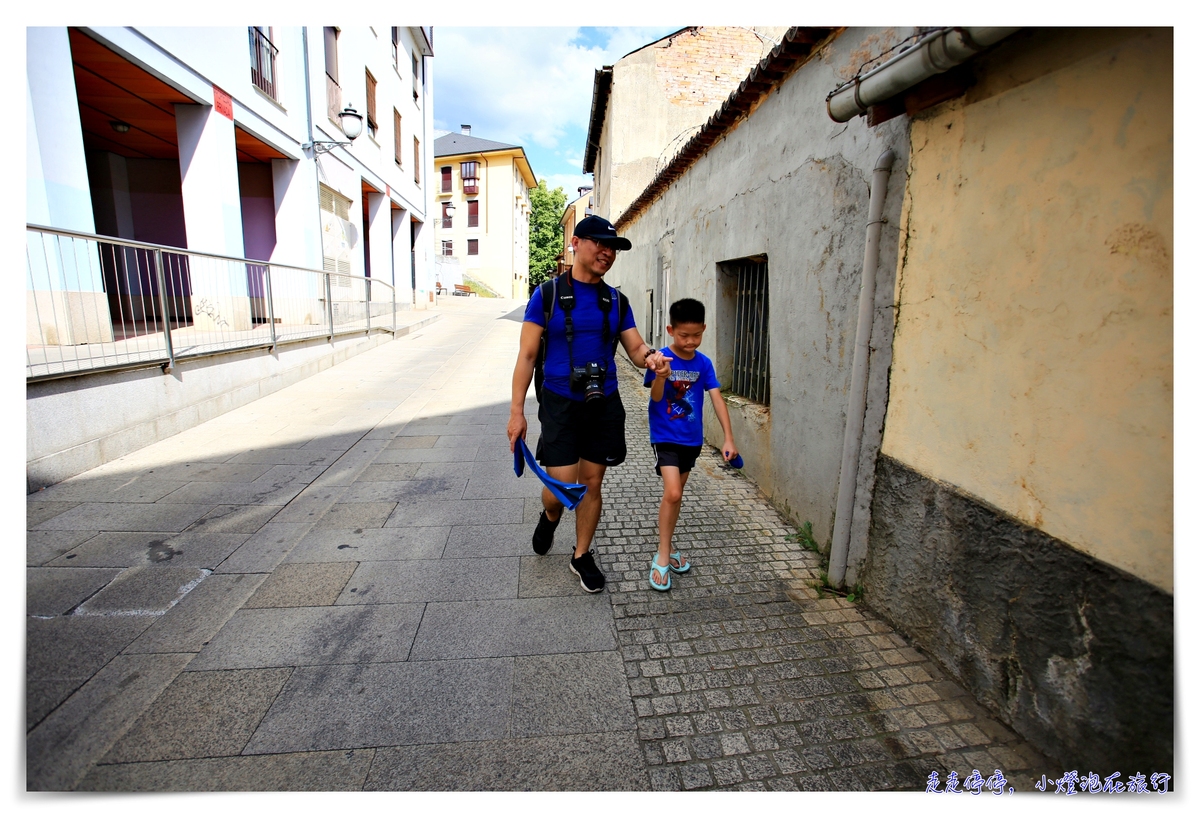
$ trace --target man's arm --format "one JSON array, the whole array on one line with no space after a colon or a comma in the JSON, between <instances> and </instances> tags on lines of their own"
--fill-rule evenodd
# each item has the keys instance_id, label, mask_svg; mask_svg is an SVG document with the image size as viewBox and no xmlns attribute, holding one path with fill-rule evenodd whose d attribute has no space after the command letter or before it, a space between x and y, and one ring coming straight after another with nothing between
<instances>
[{"instance_id":1,"label":"man's arm","mask_svg":"<svg viewBox=\"0 0 1200 818\"><path fill-rule=\"evenodd\" d=\"M719 388L709 389L709 396L712 401L714 411L723 429L725 440L722 448L723 456L726 461L730 460L738 454L738 450L734 441L730 418L727 407Z\"/></svg>"},{"instance_id":2,"label":"man's arm","mask_svg":"<svg viewBox=\"0 0 1200 818\"><path fill-rule=\"evenodd\" d=\"M653 369L657 372L661 372L668 359L660 352L656 352L648 356L646 355L652 349L642 338L636 327L631 327L620 333L619 338L621 343L634 365L644 369L648 368ZM665 370L669 374L669 367Z\"/></svg>"},{"instance_id":3,"label":"man's arm","mask_svg":"<svg viewBox=\"0 0 1200 818\"><path fill-rule=\"evenodd\" d=\"M524 403L533 375L542 335L542 327L532 322L526 321L522 325L518 354L512 380L512 398L507 434L510 441L510 451L515 451L515 442L518 437L524 440L527 430L527 423L524 413Z\"/></svg>"}]
</instances>

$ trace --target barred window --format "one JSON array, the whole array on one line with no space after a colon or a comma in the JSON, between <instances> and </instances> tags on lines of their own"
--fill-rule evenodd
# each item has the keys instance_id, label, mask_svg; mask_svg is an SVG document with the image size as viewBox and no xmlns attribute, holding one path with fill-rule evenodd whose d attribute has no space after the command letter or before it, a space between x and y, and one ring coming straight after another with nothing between
<instances>
[{"instance_id":1,"label":"barred window","mask_svg":"<svg viewBox=\"0 0 1200 818\"><path fill-rule=\"evenodd\" d=\"M722 288L725 303L721 312L732 320L731 331L721 334L728 339L723 346L728 359L729 391L763 405L770 405L769 304L768 265L765 255L724 262L720 265L725 278Z\"/></svg>"},{"instance_id":2,"label":"barred window","mask_svg":"<svg viewBox=\"0 0 1200 818\"><path fill-rule=\"evenodd\" d=\"M453 256L453 244L452 240L442 240L442 256Z\"/></svg>"}]
</instances>

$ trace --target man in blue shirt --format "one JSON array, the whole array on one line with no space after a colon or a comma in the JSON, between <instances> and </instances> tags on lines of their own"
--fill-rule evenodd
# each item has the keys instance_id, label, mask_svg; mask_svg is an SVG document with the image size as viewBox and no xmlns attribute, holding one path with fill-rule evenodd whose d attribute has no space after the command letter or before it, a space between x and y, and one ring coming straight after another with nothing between
<instances>
[{"instance_id":1,"label":"man in blue shirt","mask_svg":"<svg viewBox=\"0 0 1200 818\"><path fill-rule=\"evenodd\" d=\"M596 564L590 546L602 512L601 485L607 467L620 464L626 457L624 430L625 413L617 388L615 348L619 341L635 366L665 369L665 358L641 339L626 299L602 281L620 251L632 247L606 219L591 215L578 222L570 243L575 257L572 269L555 280L550 288L538 287L527 306L512 384L512 401L507 434L513 449L517 438L525 438L528 426L524 413L524 401L533 376L545 328L544 381L539 399L540 436L536 458L552 478L587 485L585 496L576 510L576 542L570 566L585 590L593 594L603 589L606 581ZM564 506L547 490L542 491L543 510L532 538L533 550L541 556L549 551ZM550 305L544 302L549 288Z\"/></svg>"}]
</instances>

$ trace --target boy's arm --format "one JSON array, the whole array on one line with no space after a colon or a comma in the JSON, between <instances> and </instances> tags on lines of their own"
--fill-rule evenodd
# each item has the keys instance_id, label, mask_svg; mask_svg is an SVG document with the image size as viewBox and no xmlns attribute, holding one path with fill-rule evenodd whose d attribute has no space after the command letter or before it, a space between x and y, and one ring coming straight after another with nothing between
<instances>
[{"instance_id":1,"label":"boy's arm","mask_svg":"<svg viewBox=\"0 0 1200 818\"><path fill-rule=\"evenodd\" d=\"M728 461L739 453L734 440L729 413L719 388L709 389L709 395L712 402L714 411L722 427L725 439L722 449L724 459Z\"/></svg>"},{"instance_id":2,"label":"boy's arm","mask_svg":"<svg viewBox=\"0 0 1200 818\"><path fill-rule=\"evenodd\" d=\"M665 389L666 378L657 374L651 385L651 402L658 402L662 400Z\"/></svg>"}]
</instances>

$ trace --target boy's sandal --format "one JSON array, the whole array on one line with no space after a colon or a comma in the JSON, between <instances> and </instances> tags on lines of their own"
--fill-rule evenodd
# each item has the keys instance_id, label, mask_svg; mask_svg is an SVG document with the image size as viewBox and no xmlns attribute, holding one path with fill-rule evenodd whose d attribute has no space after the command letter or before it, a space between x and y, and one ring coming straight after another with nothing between
<instances>
[{"instance_id":1,"label":"boy's sandal","mask_svg":"<svg viewBox=\"0 0 1200 818\"><path fill-rule=\"evenodd\" d=\"M677 573L686 573L690 568L690 561L684 562L680 552L676 551L671 553L669 557L669 569ZM679 563L678 567L674 564L670 564L671 563Z\"/></svg>"},{"instance_id":2,"label":"boy's sandal","mask_svg":"<svg viewBox=\"0 0 1200 818\"><path fill-rule=\"evenodd\" d=\"M649 581L652 588L659 591L666 591L670 589L671 585L670 567L657 564L657 557L655 556L652 561L649 577ZM656 572L663 576L665 581L663 584L655 583L654 576Z\"/></svg>"}]
</instances>

